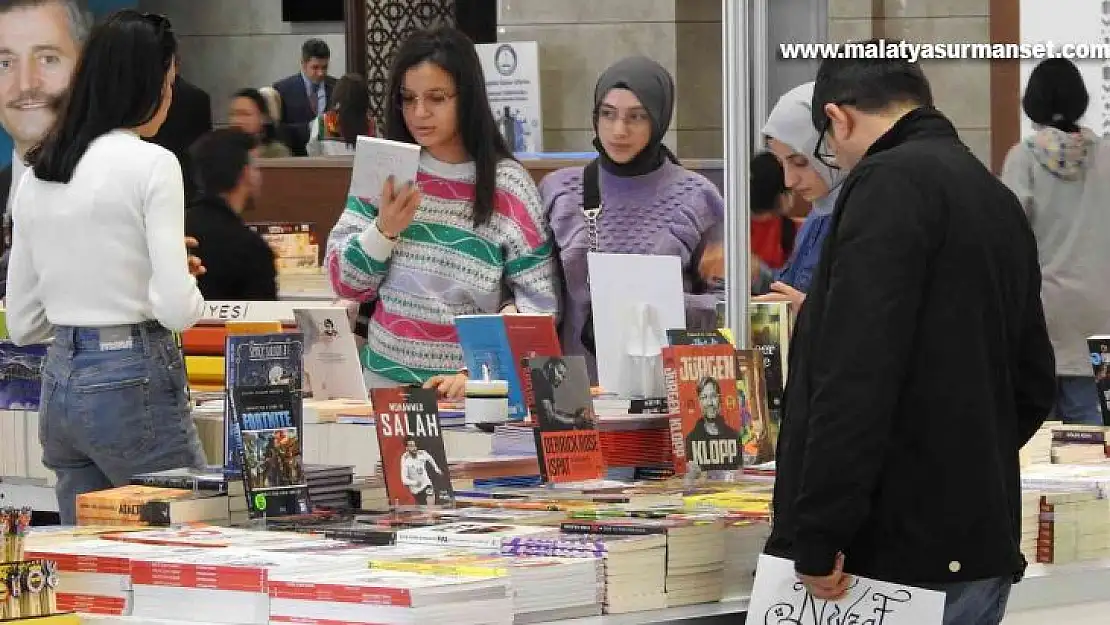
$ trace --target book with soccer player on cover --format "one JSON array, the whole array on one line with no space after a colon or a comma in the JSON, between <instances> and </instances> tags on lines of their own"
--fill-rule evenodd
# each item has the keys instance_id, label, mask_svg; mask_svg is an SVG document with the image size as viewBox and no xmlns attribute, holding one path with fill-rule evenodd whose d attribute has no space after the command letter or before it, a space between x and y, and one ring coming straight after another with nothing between
<instances>
[{"instance_id":1,"label":"book with soccer player on cover","mask_svg":"<svg viewBox=\"0 0 1110 625\"><path fill-rule=\"evenodd\" d=\"M737 385L737 351L730 345L684 345L664 347L662 351L665 377L672 414L671 425L673 452L676 474L684 474L693 467L701 471L724 471L741 469L742 457L740 446L741 414Z\"/></svg>"},{"instance_id":2,"label":"book with soccer player on cover","mask_svg":"<svg viewBox=\"0 0 1110 625\"><path fill-rule=\"evenodd\" d=\"M392 506L432 505L445 506L455 502L438 413L438 399L435 389L405 388L373 389L371 395L387 495Z\"/></svg>"}]
</instances>

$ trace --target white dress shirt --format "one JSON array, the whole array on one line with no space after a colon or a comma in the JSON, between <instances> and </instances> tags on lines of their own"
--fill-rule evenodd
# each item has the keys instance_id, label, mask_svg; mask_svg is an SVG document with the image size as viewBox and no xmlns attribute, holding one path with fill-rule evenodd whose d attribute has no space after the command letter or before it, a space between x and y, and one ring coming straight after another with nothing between
<instances>
[{"instance_id":1,"label":"white dress shirt","mask_svg":"<svg viewBox=\"0 0 1110 625\"><path fill-rule=\"evenodd\" d=\"M11 179L7 203L5 207L5 212L10 212L13 199L18 188L18 184L26 170L26 166L21 156L13 149L11 164Z\"/></svg>"},{"instance_id":2,"label":"white dress shirt","mask_svg":"<svg viewBox=\"0 0 1110 625\"><path fill-rule=\"evenodd\" d=\"M52 334L53 326L103 327L155 320L175 332L191 327L203 314L204 300L188 270L184 234L184 194L182 172L175 156L165 148L144 141L131 131L117 130L95 139L81 159L69 184L40 181L31 170L23 177L12 205L14 231L7 286L7 324L13 342L20 345L44 341Z\"/></svg>"}]
</instances>

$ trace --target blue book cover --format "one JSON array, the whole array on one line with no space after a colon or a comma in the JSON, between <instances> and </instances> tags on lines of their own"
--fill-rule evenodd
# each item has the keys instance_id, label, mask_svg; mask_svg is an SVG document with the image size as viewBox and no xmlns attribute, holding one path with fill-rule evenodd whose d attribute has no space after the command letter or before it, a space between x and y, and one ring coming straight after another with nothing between
<instances>
[{"instance_id":1,"label":"blue book cover","mask_svg":"<svg viewBox=\"0 0 1110 625\"><path fill-rule=\"evenodd\" d=\"M488 370L490 379L505 380L509 388L509 419L515 421L522 421L528 416L528 410L523 387L514 358L505 324L501 315L465 315L456 317L454 321L466 365L471 379L482 379L484 370Z\"/></svg>"},{"instance_id":2,"label":"blue book cover","mask_svg":"<svg viewBox=\"0 0 1110 625\"><path fill-rule=\"evenodd\" d=\"M299 433L302 426L302 395L304 339L302 333L276 333L278 334L234 335L227 337L226 352L225 444L224 465L229 476L240 476L242 442L237 413L240 396L237 391L242 388L275 387L288 387L293 399L288 417L290 422L286 427L296 427Z\"/></svg>"},{"instance_id":3,"label":"blue book cover","mask_svg":"<svg viewBox=\"0 0 1110 625\"><path fill-rule=\"evenodd\" d=\"M35 411L39 409L41 386L41 371L46 355L47 345L30 345L21 347L3 341L0 345L0 410L20 410Z\"/></svg>"}]
</instances>

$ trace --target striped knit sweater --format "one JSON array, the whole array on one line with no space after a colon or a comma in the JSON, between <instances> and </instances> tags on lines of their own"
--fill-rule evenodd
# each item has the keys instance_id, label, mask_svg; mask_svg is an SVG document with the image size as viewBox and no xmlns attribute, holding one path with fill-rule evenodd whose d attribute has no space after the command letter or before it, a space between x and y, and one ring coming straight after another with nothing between
<instances>
[{"instance_id":1,"label":"striped knit sweater","mask_svg":"<svg viewBox=\"0 0 1110 625\"><path fill-rule=\"evenodd\" d=\"M380 376L404 384L421 384L433 375L457 372L464 364L453 320L458 315L496 313L508 295L524 313L556 313L557 305L552 240L537 190L527 171L516 161L504 160L498 166L494 214L486 224L475 228L472 218L475 168L472 163L457 165L437 161L424 152L417 179L423 198L412 224L394 242L384 238L375 226L378 208L364 199L349 197L343 214L329 235L326 264L331 283L338 296L359 301L377 300L369 325L368 339L361 355L364 367Z\"/></svg>"}]
</instances>

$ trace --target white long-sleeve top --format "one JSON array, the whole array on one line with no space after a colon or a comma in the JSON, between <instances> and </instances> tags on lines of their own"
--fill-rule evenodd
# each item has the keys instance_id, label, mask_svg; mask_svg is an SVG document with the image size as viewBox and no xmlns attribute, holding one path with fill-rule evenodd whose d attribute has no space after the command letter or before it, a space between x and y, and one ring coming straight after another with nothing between
<instances>
[{"instance_id":1,"label":"white long-sleeve top","mask_svg":"<svg viewBox=\"0 0 1110 625\"><path fill-rule=\"evenodd\" d=\"M40 181L30 170L25 176L12 203L13 239L9 264L6 306L8 328L12 341L20 345L44 341L51 336L54 326L103 327L155 320L176 332L192 326L203 314L204 299L188 270L184 234L184 193L182 172L175 156L164 148L144 141L131 131L117 130L95 139L78 164L69 184Z\"/></svg>"}]
</instances>

